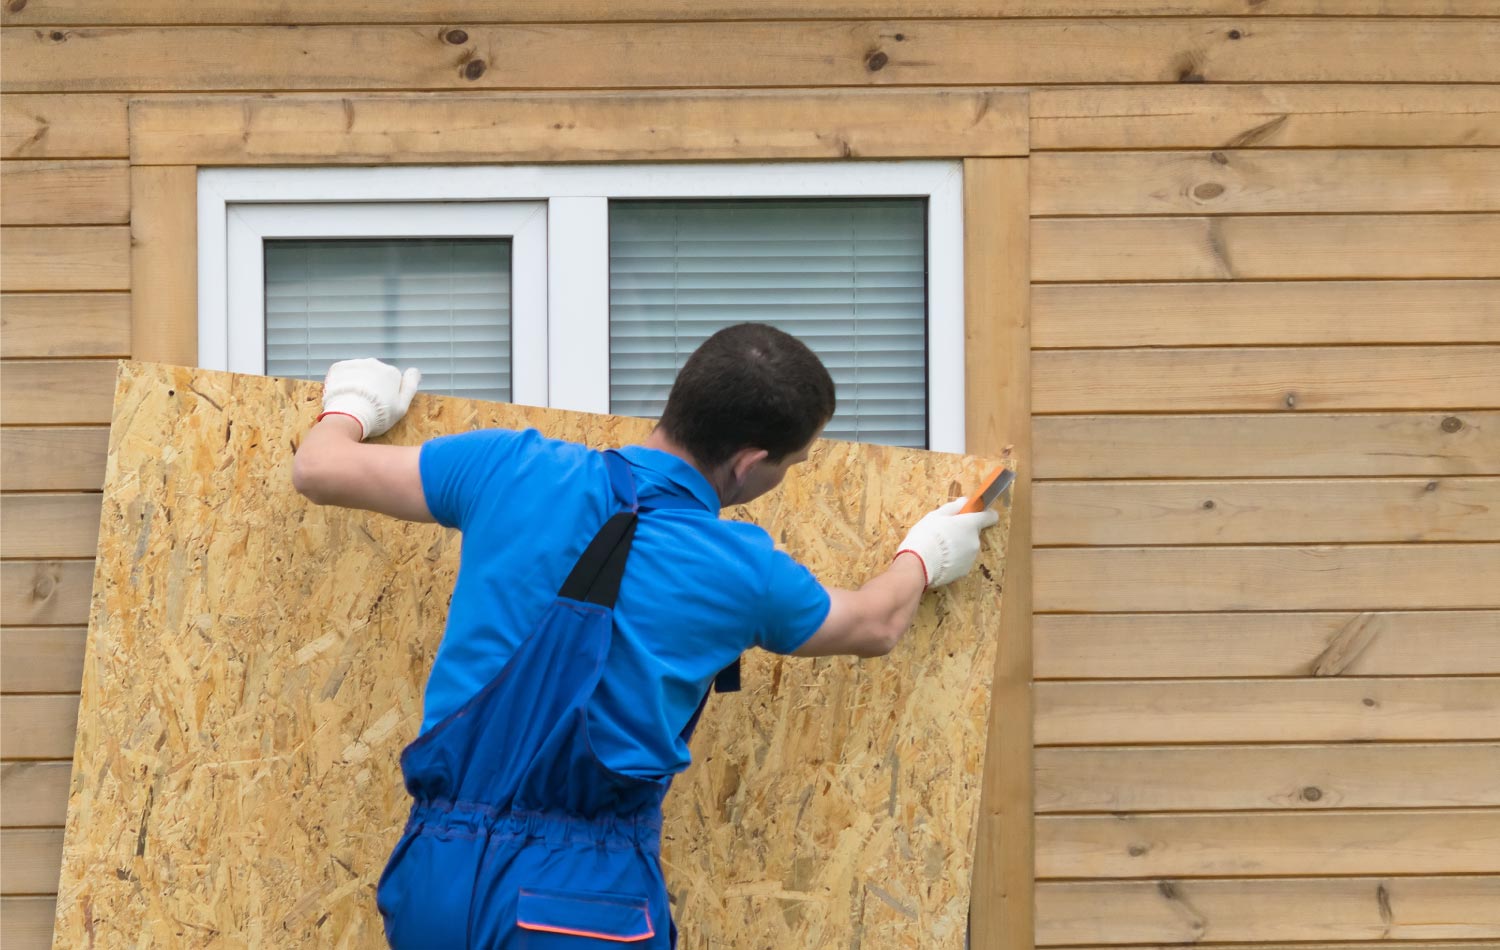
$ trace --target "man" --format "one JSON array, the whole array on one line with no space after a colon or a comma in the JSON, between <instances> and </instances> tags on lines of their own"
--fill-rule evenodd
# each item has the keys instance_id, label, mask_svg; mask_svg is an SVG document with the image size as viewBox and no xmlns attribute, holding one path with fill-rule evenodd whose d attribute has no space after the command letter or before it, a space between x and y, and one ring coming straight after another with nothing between
<instances>
[{"instance_id":1,"label":"man","mask_svg":"<svg viewBox=\"0 0 1500 950\"><path fill-rule=\"evenodd\" d=\"M691 356L675 382L661 420L645 443L605 453L527 432L487 430L435 438L419 448L366 444L400 419L415 393L420 375L371 360L338 362L327 374L323 413L296 453L293 484L311 500L440 524L463 531L461 561L445 633L427 686L422 732L401 757L406 785L414 800L410 819L381 879L376 897L392 947L562 950L629 942L644 949L676 946L659 857L661 800L672 777L689 763L688 742L712 681L752 646L798 656L886 654L908 629L923 593L968 573L995 513L957 514L963 500L941 506L913 527L888 569L857 590L826 589L756 526L718 518L721 507L745 503L777 487L834 415L834 386L825 368L799 340L766 325L744 324L718 332Z\"/></svg>"}]
</instances>

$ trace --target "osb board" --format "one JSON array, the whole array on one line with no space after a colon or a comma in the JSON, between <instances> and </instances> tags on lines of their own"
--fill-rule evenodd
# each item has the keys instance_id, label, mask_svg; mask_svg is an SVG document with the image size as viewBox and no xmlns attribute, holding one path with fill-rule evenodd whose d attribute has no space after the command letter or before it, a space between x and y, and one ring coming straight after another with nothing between
<instances>
[{"instance_id":1,"label":"osb board","mask_svg":"<svg viewBox=\"0 0 1500 950\"><path fill-rule=\"evenodd\" d=\"M421 688L440 637L459 552L457 533L369 514L312 506L290 488L291 451L317 411L318 384L124 362L116 397L57 917L56 946L384 946L372 890L408 808L396 757L419 726ZM916 627L888 660L747 658L744 693L714 697L693 746L696 761L669 795L664 857L686 949L962 947L1000 597L1004 528L988 531L981 567L968 579L925 599ZM828 442L776 494L725 515L756 520L829 584L855 586L885 564L909 521L988 470L984 459ZM421 395L390 440L405 444L481 426L525 427L603 447L639 440L647 422Z\"/></svg>"}]
</instances>

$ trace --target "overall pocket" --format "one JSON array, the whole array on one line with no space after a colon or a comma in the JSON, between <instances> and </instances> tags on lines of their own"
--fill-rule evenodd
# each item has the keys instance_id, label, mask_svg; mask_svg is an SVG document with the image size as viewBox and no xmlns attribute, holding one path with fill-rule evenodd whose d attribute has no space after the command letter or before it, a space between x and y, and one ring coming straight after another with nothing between
<instances>
[{"instance_id":1,"label":"overall pocket","mask_svg":"<svg viewBox=\"0 0 1500 950\"><path fill-rule=\"evenodd\" d=\"M614 944L640 943L655 936L647 898L629 895L595 892L524 888L519 893L517 908L518 950L580 950Z\"/></svg>"}]
</instances>

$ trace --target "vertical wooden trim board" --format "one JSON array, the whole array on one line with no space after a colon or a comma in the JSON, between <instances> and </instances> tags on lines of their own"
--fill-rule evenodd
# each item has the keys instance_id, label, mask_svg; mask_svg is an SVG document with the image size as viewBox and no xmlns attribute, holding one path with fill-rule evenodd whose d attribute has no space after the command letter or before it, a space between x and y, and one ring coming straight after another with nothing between
<instances>
[{"instance_id":1,"label":"vertical wooden trim board","mask_svg":"<svg viewBox=\"0 0 1500 950\"><path fill-rule=\"evenodd\" d=\"M1018 458L1016 482L1012 489L1011 537L1006 562L1000 639L993 685L990 727L975 859L970 943L974 950L1027 950L1034 946L1031 587L1031 480L1029 276L1029 191L1028 158L966 159L964 173L967 451Z\"/></svg>"},{"instance_id":2,"label":"vertical wooden trim board","mask_svg":"<svg viewBox=\"0 0 1500 950\"><path fill-rule=\"evenodd\" d=\"M131 351L134 359L197 366L197 167L189 165L174 166L133 166L130 172L131 194L131 274L133 290L131 297Z\"/></svg>"}]
</instances>

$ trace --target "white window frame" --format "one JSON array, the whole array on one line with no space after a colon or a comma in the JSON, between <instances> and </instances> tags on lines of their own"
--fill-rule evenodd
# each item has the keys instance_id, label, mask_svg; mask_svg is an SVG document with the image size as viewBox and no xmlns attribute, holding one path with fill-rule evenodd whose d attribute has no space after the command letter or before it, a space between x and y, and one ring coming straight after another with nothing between
<instances>
[{"instance_id":1,"label":"white window frame","mask_svg":"<svg viewBox=\"0 0 1500 950\"><path fill-rule=\"evenodd\" d=\"M492 212L510 202L546 204L523 229L491 223L485 234L519 233L527 240L526 265L543 268L523 278L521 248L513 245L513 287L543 298L542 326L520 324L537 318L534 310L522 317L520 300L514 301L514 401L591 412L609 412L609 293L608 206L610 199L694 199L862 197L914 197L928 200L927 387L928 446L936 451L964 451L963 183L961 162L952 161L851 162L312 168L201 168L198 178L200 366L227 369L263 330L263 313L228 301L252 297L246 281L262 284L263 254L250 250L253 240L289 236L300 216L313 211L321 226L351 236L335 223L340 215L371 215L366 224L383 232L401 227L403 234L357 232L357 236L448 236L451 230L417 233L402 220L485 204ZM534 261L537 236L545 242L545 262ZM239 327L245 321L258 325L254 331Z\"/></svg>"}]
</instances>

